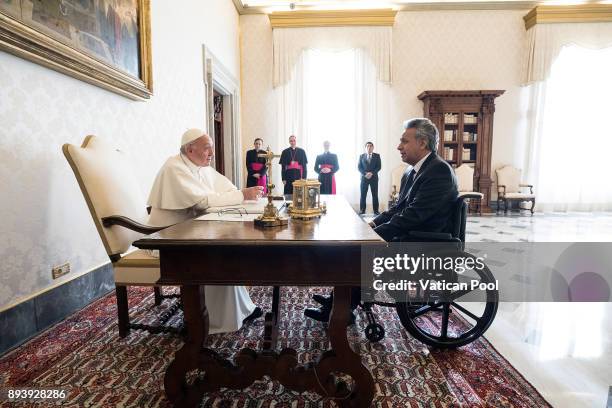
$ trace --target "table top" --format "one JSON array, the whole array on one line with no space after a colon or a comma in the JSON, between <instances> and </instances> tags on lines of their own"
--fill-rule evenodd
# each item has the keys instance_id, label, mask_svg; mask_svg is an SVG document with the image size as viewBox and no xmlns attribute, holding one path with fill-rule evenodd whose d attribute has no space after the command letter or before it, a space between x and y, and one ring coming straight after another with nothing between
<instances>
[{"instance_id":1,"label":"table top","mask_svg":"<svg viewBox=\"0 0 612 408\"><path fill-rule=\"evenodd\" d=\"M219 245L228 246L242 246L261 245L268 246L281 245L285 246L290 245L306 246L310 245L349 246L368 244L383 244L384 242L362 218L358 216L343 196L335 195L321 195L321 201L327 204L327 213L318 218L309 221L289 219L288 225L280 227L257 228L252 222L205 221L191 220L180 223L145 237L137 241L132 245L144 249L159 249L175 247L198 247Z\"/></svg>"}]
</instances>

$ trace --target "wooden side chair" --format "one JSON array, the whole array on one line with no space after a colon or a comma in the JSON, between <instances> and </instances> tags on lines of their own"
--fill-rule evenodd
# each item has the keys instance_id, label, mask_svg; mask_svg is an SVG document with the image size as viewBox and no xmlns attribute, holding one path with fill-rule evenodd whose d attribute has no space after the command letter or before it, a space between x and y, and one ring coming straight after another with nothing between
<instances>
[{"instance_id":1,"label":"wooden side chair","mask_svg":"<svg viewBox=\"0 0 612 408\"><path fill-rule=\"evenodd\" d=\"M80 147L64 143L62 150L73 171L106 251L112 263L115 283L120 337L125 337L131 329L140 329L152 332L166 332L179 333L177 329L162 326L181 307L177 301L160 316L160 326L152 326L140 324L131 324L129 320L127 286L150 286L154 288L156 306L160 305L164 298L173 298L179 295L164 295L156 283L160 276L159 259L150 255L148 251L140 250L128 252L133 242L143 236L166 228L149 226L145 224L148 217L145 200L142 196L139 183L131 170L125 154L109 145L96 136L87 136Z\"/></svg>"},{"instance_id":2,"label":"wooden side chair","mask_svg":"<svg viewBox=\"0 0 612 408\"><path fill-rule=\"evenodd\" d=\"M470 203L475 202L476 204L477 212L482 215L481 203L484 196L484 194L474 190L474 168L467 164L463 164L454 170L457 177L458 183L459 197L469 199ZM468 205L468 211L473 205Z\"/></svg>"},{"instance_id":3,"label":"wooden side chair","mask_svg":"<svg viewBox=\"0 0 612 408\"><path fill-rule=\"evenodd\" d=\"M508 208L508 202L517 201L521 202L526 201L531 201L531 206L530 210L533 215L535 206L535 195L533 192L533 185L527 184L521 182L521 170L511 166L505 166L496 170L498 194L497 204L497 213L499 213L502 201L504 204L504 214L507 214ZM521 188L529 188L529 193L521 192Z\"/></svg>"}]
</instances>

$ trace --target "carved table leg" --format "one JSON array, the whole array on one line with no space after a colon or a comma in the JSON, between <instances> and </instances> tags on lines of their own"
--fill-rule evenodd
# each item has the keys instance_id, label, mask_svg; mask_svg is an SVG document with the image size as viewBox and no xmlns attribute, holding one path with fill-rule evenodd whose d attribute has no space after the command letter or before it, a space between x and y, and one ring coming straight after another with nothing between
<instances>
[{"instance_id":1,"label":"carved table leg","mask_svg":"<svg viewBox=\"0 0 612 408\"><path fill-rule=\"evenodd\" d=\"M349 394L348 390L343 397L339 389L334 390L333 384L323 384L327 389L328 395L336 395L335 402L342 407L369 407L374 396L374 382L371 374L361 361L360 355L354 352L350 347L347 336L347 321L349 317L350 309L351 288L346 286L334 288L333 306L329 326L329 334L331 349L323 355L316 369L318 379L325 379L332 372L336 371L350 375L354 381L354 388Z\"/></svg>"},{"instance_id":2,"label":"carved table leg","mask_svg":"<svg viewBox=\"0 0 612 408\"><path fill-rule=\"evenodd\" d=\"M360 356L352 351L348 342L346 331L351 292L351 287L339 287L335 289L334 301L329 330L331 349L325 352L317 363L310 363L304 366L297 366L297 351L288 348L278 353L274 351L275 335L267 337L268 348L260 352L246 348L241 350L235 358L236 365L220 357L215 351L202 348L208 334L208 315L204 301L204 288L196 285L182 286L183 306L188 335L186 343L176 354L174 360L167 369L164 381L166 395L175 406L186 407L197 406L205 392L218 390L222 387L237 389L243 389L264 376L269 376L289 388L300 392L312 390L330 398L341 407L369 407L374 396L374 383L371 374L361 362ZM334 372L348 374L356 383L351 391L344 383L335 384ZM191 385L186 384L185 374L197 369L205 373L197 377ZM278 301L275 301L274 309L278 309Z\"/></svg>"},{"instance_id":3,"label":"carved table leg","mask_svg":"<svg viewBox=\"0 0 612 408\"><path fill-rule=\"evenodd\" d=\"M184 318L188 335L185 343L181 349L176 352L174 361L167 368L164 379L164 386L166 395L175 406L196 406L202 398L203 392L196 387L188 387L185 381L186 373L199 367L200 352L209 332L209 318L205 303L204 286L194 285L189 285L181 287L181 292L184 314Z\"/></svg>"}]
</instances>

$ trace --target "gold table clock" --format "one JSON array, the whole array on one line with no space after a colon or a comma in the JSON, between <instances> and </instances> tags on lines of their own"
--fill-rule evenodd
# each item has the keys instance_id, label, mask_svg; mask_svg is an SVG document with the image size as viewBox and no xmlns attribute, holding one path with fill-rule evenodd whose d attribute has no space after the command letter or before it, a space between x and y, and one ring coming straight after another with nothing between
<instances>
[{"instance_id":1,"label":"gold table clock","mask_svg":"<svg viewBox=\"0 0 612 408\"><path fill-rule=\"evenodd\" d=\"M321 183L315 179L302 179L293 182L293 197L292 204L289 208L289 213L292 219L300 219L307 220L319 217L326 212L326 208L325 203L321 203L320 198L320 189Z\"/></svg>"}]
</instances>

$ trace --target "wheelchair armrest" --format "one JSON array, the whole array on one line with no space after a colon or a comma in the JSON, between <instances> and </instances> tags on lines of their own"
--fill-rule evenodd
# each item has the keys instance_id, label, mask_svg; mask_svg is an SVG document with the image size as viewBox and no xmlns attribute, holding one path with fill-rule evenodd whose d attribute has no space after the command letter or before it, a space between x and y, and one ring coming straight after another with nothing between
<instances>
[{"instance_id":1,"label":"wheelchair armrest","mask_svg":"<svg viewBox=\"0 0 612 408\"><path fill-rule=\"evenodd\" d=\"M430 232L417 231L413 231L403 236L394 237L391 242L460 242L462 241L458 238L453 237L450 233Z\"/></svg>"},{"instance_id":2,"label":"wheelchair armrest","mask_svg":"<svg viewBox=\"0 0 612 408\"><path fill-rule=\"evenodd\" d=\"M479 194L467 193L463 194L460 197L464 199L480 199L481 197Z\"/></svg>"}]
</instances>

